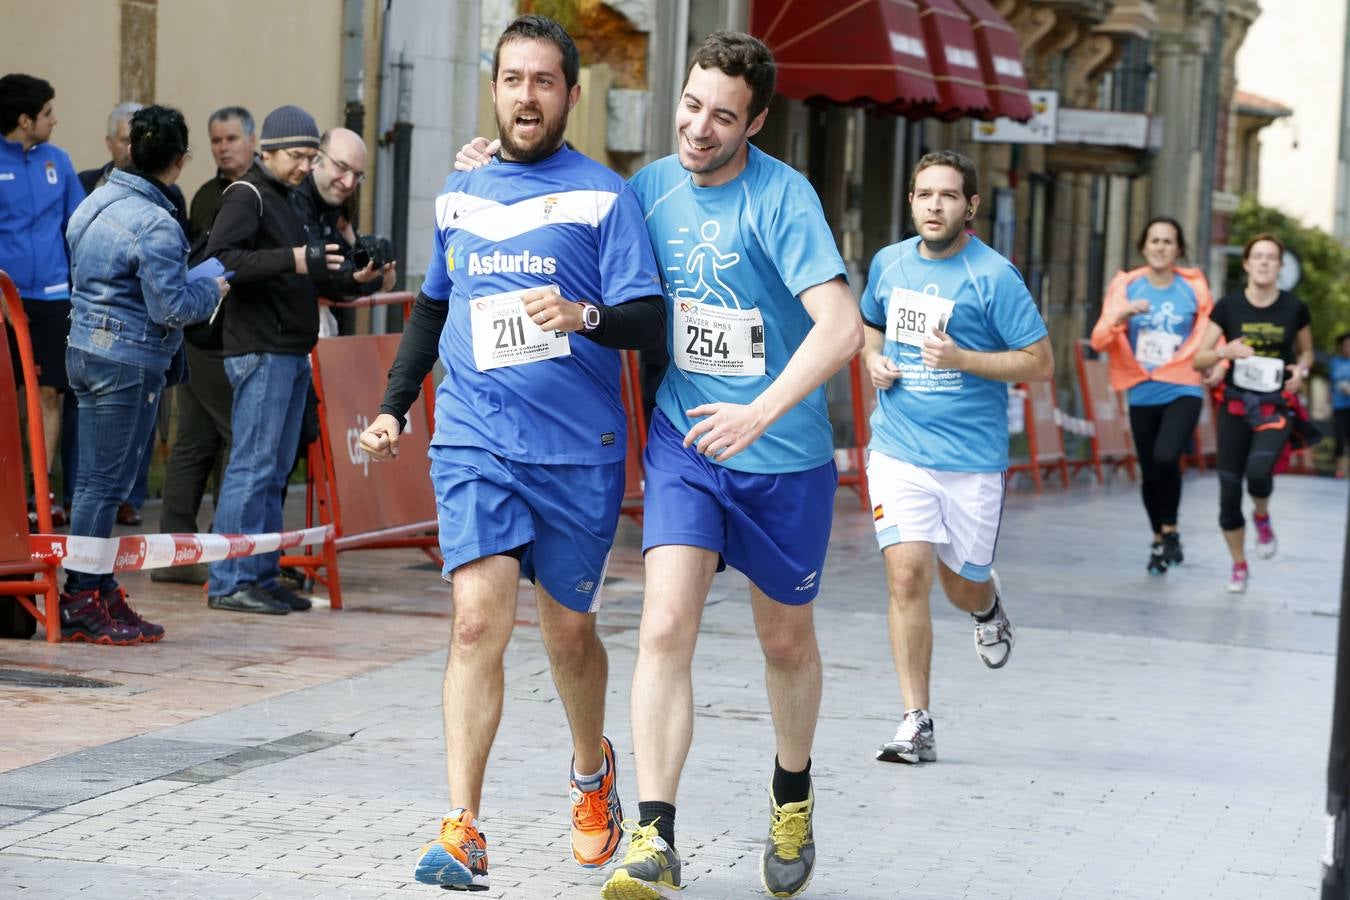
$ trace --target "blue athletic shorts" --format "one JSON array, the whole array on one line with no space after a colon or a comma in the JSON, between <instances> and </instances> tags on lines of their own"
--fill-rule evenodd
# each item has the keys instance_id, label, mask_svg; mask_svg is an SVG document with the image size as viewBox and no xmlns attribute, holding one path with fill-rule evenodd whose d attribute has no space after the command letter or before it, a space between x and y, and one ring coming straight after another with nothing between
<instances>
[{"instance_id":1,"label":"blue athletic shorts","mask_svg":"<svg viewBox=\"0 0 1350 900\"><path fill-rule=\"evenodd\" d=\"M839 477L833 461L803 472L761 474L736 471L710 461L695 449L683 447L683 436L659 409L653 412L645 455L643 552L660 545L681 545L705 548L720 553L718 572L729 565L745 574L764 594L781 603L796 605L811 602L817 595L831 528L834 496Z\"/></svg>"},{"instance_id":2,"label":"blue athletic shorts","mask_svg":"<svg viewBox=\"0 0 1350 900\"><path fill-rule=\"evenodd\" d=\"M440 546L447 580L457 567L477 559L522 547L521 575L539 583L562 605L580 612L595 612L599 608L605 570L617 526L624 488L624 463L592 465L551 465L514 462L475 447L432 446L429 451L432 482L436 497Z\"/></svg>"}]
</instances>

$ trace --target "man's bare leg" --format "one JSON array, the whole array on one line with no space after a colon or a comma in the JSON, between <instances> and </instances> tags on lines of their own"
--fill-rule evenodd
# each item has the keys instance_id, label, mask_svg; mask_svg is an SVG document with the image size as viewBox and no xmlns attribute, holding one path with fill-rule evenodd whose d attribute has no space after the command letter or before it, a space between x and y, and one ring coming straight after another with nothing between
<instances>
[{"instance_id":1,"label":"man's bare leg","mask_svg":"<svg viewBox=\"0 0 1350 900\"><path fill-rule=\"evenodd\" d=\"M932 625L929 598L933 580L933 546L926 542L910 542L890 545L884 549L889 597L888 619L892 654L906 710L929 708L929 689L932 651Z\"/></svg>"},{"instance_id":2,"label":"man's bare leg","mask_svg":"<svg viewBox=\"0 0 1350 900\"><path fill-rule=\"evenodd\" d=\"M765 659L765 679L775 732L777 756L781 767L790 772L800 772L808 766L819 713L822 685L822 666L813 621L812 604L790 605L777 602L752 585L751 590L752 607L758 636Z\"/></svg>"},{"instance_id":3,"label":"man's bare leg","mask_svg":"<svg viewBox=\"0 0 1350 900\"><path fill-rule=\"evenodd\" d=\"M608 671L607 653L595 629L596 614L573 611L558 602L540 585L536 585L540 629L544 644L548 652L553 679L567 715L572 737L575 771L584 774L599 771L603 762L602 740Z\"/></svg>"},{"instance_id":4,"label":"man's bare leg","mask_svg":"<svg viewBox=\"0 0 1350 900\"><path fill-rule=\"evenodd\" d=\"M53 471L59 449L62 420L62 395L55 387L39 386L39 396L46 455L46 467L49 474ZM73 497L73 484L67 492Z\"/></svg>"}]
</instances>

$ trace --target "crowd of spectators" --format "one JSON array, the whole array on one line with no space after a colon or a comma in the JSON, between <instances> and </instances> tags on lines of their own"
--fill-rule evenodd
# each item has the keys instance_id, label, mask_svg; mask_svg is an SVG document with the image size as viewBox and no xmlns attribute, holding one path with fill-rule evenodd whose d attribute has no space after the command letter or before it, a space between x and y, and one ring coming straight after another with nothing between
<instances>
[{"instance_id":1,"label":"crowd of spectators","mask_svg":"<svg viewBox=\"0 0 1350 900\"><path fill-rule=\"evenodd\" d=\"M159 424L176 421L165 472L160 531L199 532L202 499L215 472L217 501L209 532L249 534L280 530L286 483L303 445L307 405L314 401L307 356L321 333L351 332L352 322L320 309L319 298L346 299L393 287L394 263L354 266L356 191L364 180L368 154L360 135L340 127L321 133L313 116L296 106L281 105L264 118L260 133L249 110L231 105L213 112L205 125L217 171L186 200L177 181L191 155L188 124L177 110L162 105L118 104L107 117L105 165L77 173L66 152L50 142L56 122L54 88L42 78L13 73L0 78L0 267L17 287L27 321L42 413L49 476L60 457L61 499L50 497L54 523L79 536L107 537L115 524L139 525ZM154 571L155 580L208 584L209 607L228 611L281 614L308 609L311 602L282 580L278 553ZM69 570L61 601L62 639L121 645L160 640L165 631L136 614L113 576ZM9 329L16 384L23 388L15 329ZM159 410L171 398L173 417Z\"/></svg>"}]
</instances>

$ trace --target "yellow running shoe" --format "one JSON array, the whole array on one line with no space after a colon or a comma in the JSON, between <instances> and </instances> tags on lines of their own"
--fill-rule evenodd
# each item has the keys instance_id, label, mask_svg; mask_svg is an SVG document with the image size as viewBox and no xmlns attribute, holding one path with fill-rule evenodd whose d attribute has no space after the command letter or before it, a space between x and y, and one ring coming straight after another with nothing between
<instances>
[{"instance_id":1,"label":"yellow running shoe","mask_svg":"<svg viewBox=\"0 0 1350 900\"><path fill-rule=\"evenodd\" d=\"M471 891L483 891L489 889L488 866L485 837L478 829L477 821L466 810L460 809L443 818L438 838L420 850L414 878L420 883L436 885L452 890Z\"/></svg>"},{"instance_id":2,"label":"yellow running shoe","mask_svg":"<svg viewBox=\"0 0 1350 900\"><path fill-rule=\"evenodd\" d=\"M586 868L597 868L609 862L617 851L621 837L622 810L617 788L615 753L611 741L602 735L602 747L607 770L599 788L589 792L581 790L573 779L571 787L572 817L571 841L574 858L578 864Z\"/></svg>"},{"instance_id":3,"label":"yellow running shoe","mask_svg":"<svg viewBox=\"0 0 1350 900\"><path fill-rule=\"evenodd\" d=\"M622 823L622 829L630 834L630 842L626 855L602 889L602 900L647 900L678 895L681 891L681 862L678 852L661 838L654 824L646 826L627 820Z\"/></svg>"},{"instance_id":4,"label":"yellow running shoe","mask_svg":"<svg viewBox=\"0 0 1350 900\"><path fill-rule=\"evenodd\" d=\"M815 855L812 824L814 794L811 788L806 800L778 806L770 787L771 813L770 832L761 859L760 869L765 890L774 897L793 897L805 890L813 874Z\"/></svg>"}]
</instances>

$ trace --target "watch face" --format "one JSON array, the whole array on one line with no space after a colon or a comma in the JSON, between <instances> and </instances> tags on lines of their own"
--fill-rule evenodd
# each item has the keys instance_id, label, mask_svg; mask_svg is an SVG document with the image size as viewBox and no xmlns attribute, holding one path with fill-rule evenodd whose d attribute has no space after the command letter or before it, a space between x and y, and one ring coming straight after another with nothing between
<instances>
[{"instance_id":1,"label":"watch face","mask_svg":"<svg viewBox=\"0 0 1350 900\"><path fill-rule=\"evenodd\" d=\"M600 319L600 315L598 307L591 305L586 305L584 309L583 319L584 323L587 328L593 328L598 327Z\"/></svg>"}]
</instances>

